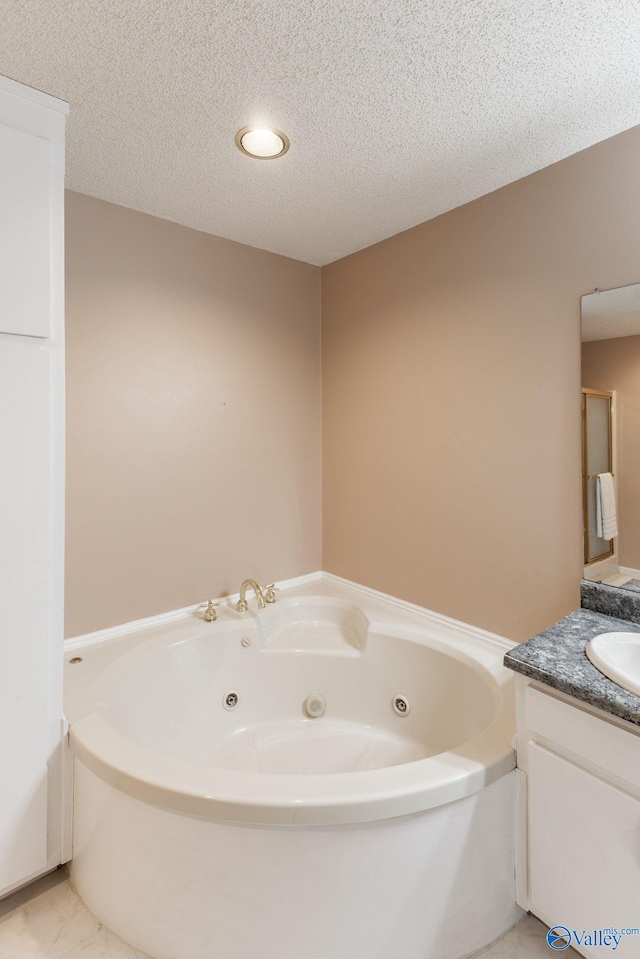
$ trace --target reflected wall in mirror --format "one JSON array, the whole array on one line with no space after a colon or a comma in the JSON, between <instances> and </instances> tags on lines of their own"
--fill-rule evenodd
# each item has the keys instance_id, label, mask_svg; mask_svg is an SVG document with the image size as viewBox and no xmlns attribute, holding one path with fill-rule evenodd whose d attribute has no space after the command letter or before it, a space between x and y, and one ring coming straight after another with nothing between
<instances>
[{"instance_id":1,"label":"reflected wall in mirror","mask_svg":"<svg viewBox=\"0 0 640 959\"><path fill-rule=\"evenodd\" d=\"M585 579L602 582L640 592L640 283L613 290L598 291L582 297L582 377L583 507L584 519Z\"/></svg>"}]
</instances>

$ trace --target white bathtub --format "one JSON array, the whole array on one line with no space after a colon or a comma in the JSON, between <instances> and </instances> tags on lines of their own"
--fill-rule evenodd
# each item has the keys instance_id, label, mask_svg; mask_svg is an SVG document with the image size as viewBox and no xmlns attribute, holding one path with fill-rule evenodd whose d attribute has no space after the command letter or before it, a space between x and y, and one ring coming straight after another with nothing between
<instances>
[{"instance_id":1,"label":"white bathtub","mask_svg":"<svg viewBox=\"0 0 640 959\"><path fill-rule=\"evenodd\" d=\"M255 615L224 608L213 625L192 616L152 629L68 650L66 684L66 706L75 761L73 882L91 910L116 934L158 959L381 959L393 953L408 959L458 959L478 952L503 933L521 914L514 901L514 729L512 676L501 664L505 649L448 620L325 576L311 584L284 591L276 604ZM308 718L302 705L311 694L324 698L327 711L319 718Z\"/></svg>"}]
</instances>

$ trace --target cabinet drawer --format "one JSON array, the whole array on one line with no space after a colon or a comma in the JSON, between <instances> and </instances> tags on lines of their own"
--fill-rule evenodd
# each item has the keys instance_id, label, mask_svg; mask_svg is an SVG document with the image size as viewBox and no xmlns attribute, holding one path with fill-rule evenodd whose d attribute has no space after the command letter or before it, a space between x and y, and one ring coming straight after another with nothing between
<instances>
[{"instance_id":1,"label":"cabinet drawer","mask_svg":"<svg viewBox=\"0 0 640 959\"><path fill-rule=\"evenodd\" d=\"M576 706L570 705L529 685L526 690L526 722L532 739L559 751L568 753L578 762L582 761L587 768L596 767L640 791L640 733L625 729Z\"/></svg>"}]
</instances>

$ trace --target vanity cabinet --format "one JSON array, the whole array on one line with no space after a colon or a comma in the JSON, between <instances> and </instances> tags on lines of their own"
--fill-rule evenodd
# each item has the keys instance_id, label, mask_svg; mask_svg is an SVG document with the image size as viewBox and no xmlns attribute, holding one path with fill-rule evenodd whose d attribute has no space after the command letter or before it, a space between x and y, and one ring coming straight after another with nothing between
<instances>
[{"instance_id":1,"label":"vanity cabinet","mask_svg":"<svg viewBox=\"0 0 640 959\"><path fill-rule=\"evenodd\" d=\"M560 925L578 933L571 944L581 955L592 957L605 955L613 946L597 942L601 930L640 927L640 728L518 676L518 760L522 789L519 809L518 902L549 926ZM620 955L633 959L640 959L640 935L627 935L620 942Z\"/></svg>"},{"instance_id":2,"label":"vanity cabinet","mask_svg":"<svg viewBox=\"0 0 640 959\"><path fill-rule=\"evenodd\" d=\"M64 278L63 267L64 141L66 104L0 76L0 896L62 862L62 742L64 734L62 704L64 507Z\"/></svg>"}]
</instances>

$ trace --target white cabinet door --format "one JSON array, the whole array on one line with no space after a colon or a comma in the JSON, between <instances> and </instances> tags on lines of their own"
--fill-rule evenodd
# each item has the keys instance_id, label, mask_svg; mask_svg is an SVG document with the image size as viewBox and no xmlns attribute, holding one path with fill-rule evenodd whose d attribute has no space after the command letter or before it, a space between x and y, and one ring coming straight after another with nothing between
<instances>
[{"instance_id":1,"label":"white cabinet door","mask_svg":"<svg viewBox=\"0 0 640 959\"><path fill-rule=\"evenodd\" d=\"M50 197L51 149L48 141L31 133L8 126L0 125L0 332L45 337L50 335Z\"/></svg>"},{"instance_id":2,"label":"white cabinet door","mask_svg":"<svg viewBox=\"0 0 640 959\"><path fill-rule=\"evenodd\" d=\"M47 779L50 743L50 663L49 640L50 565L49 468L49 352L30 344L0 341L0 719L1 741L0 791L0 891L47 869Z\"/></svg>"},{"instance_id":3,"label":"white cabinet door","mask_svg":"<svg viewBox=\"0 0 640 959\"><path fill-rule=\"evenodd\" d=\"M589 957L608 955L612 950L601 945L590 946L586 937L606 927L629 928L640 927L640 801L540 746L532 743L529 747L528 779L529 787L529 834L530 910L549 925L562 925L584 937L582 945L571 944L582 954ZM640 959L640 935L624 937L615 953L628 959Z\"/></svg>"},{"instance_id":4,"label":"white cabinet door","mask_svg":"<svg viewBox=\"0 0 640 959\"><path fill-rule=\"evenodd\" d=\"M64 505L64 149L66 103L0 76L0 896L56 866L67 853L62 827L62 655L63 629Z\"/></svg>"}]
</instances>

